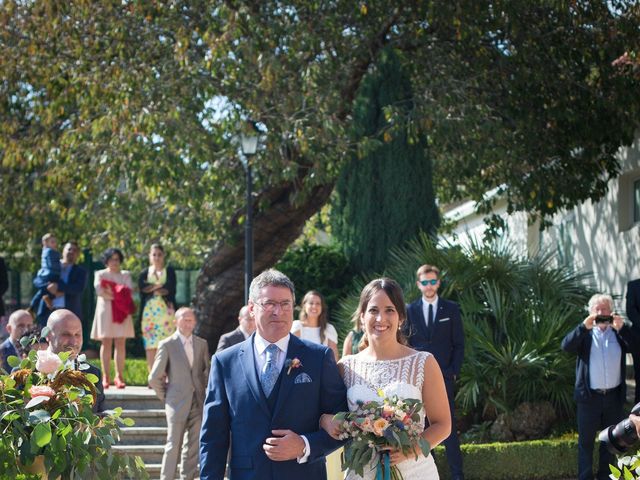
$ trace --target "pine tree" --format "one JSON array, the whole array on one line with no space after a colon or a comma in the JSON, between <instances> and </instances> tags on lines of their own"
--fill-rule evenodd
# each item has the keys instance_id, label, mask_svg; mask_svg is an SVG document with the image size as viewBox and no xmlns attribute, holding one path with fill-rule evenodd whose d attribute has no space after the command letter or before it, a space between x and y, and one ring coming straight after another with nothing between
<instances>
[{"instance_id":1,"label":"pine tree","mask_svg":"<svg viewBox=\"0 0 640 480\"><path fill-rule=\"evenodd\" d=\"M432 164L425 135L412 132L410 119L413 107L413 93L410 81L404 70L399 54L389 47L383 51L377 68L368 74L361 87L354 105L353 136L355 141L366 147L350 160L342 171L337 182L332 212L332 230L355 268L362 271L382 271L391 248L404 243L421 231L434 234L439 223L439 216L435 201L432 180Z\"/></svg>"}]
</instances>

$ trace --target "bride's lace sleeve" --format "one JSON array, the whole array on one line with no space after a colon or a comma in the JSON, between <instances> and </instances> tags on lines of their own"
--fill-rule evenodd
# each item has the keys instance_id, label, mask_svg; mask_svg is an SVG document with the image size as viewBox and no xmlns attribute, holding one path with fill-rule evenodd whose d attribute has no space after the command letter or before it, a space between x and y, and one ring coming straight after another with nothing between
<instances>
[{"instance_id":1,"label":"bride's lace sleeve","mask_svg":"<svg viewBox=\"0 0 640 480\"><path fill-rule=\"evenodd\" d=\"M425 377L425 363L427 359L431 354L427 352L420 352L413 357L416 360L413 366L413 372L412 376L414 385L421 390L424 383Z\"/></svg>"},{"instance_id":2,"label":"bride's lace sleeve","mask_svg":"<svg viewBox=\"0 0 640 480\"><path fill-rule=\"evenodd\" d=\"M348 388L354 384L354 373L353 369L354 357L353 355L349 355L340 359L338 363L341 368L343 375L343 381L346 387Z\"/></svg>"}]
</instances>

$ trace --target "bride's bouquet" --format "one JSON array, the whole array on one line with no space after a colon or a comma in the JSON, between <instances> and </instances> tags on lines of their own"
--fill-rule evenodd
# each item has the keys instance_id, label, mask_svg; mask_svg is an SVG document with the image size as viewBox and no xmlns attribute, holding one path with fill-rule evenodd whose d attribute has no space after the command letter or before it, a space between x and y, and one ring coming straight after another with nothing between
<instances>
[{"instance_id":1,"label":"bride's bouquet","mask_svg":"<svg viewBox=\"0 0 640 480\"><path fill-rule=\"evenodd\" d=\"M362 476L367 465L372 462L372 469L376 469L383 478L402 479L402 475L396 466L389 466L389 454L384 452L390 448L399 450L406 454L414 454L418 460L417 446L426 457L430 450L430 445L422 436L424 429L424 424L419 415L424 406L421 401L414 399L401 399L396 396L388 398L379 390L380 401L358 402L355 411L338 413L334 418L340 422L340 438L352 440L345 446L345 451L342 467L343 471L348 468Z\"/></svg>"},{"instance_id":2,"label":"bride's bouquet","mask_svg":"<svg viewBox=\"0 0 640 480\"><path fill-rule=\"evenodd\" d=\"M610 469L611 473L610 478L615 479L633 480L640 479L640 450L634 455L628 455L617 457L617 467L610 464Z\"/></svg>"}]
</instances>

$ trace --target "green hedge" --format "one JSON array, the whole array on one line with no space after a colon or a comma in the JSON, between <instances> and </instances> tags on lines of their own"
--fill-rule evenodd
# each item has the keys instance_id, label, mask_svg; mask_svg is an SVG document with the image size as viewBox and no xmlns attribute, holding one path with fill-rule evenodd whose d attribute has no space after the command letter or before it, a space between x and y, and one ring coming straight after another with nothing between
<instances>
[{"instance_id":1,"label":"green hedge","mask_svg":"<svg viewBox=\"0 0 640 480\"><path fill-rule=\"evenodd\" d=\"M577 438L557 440L540 440L524 442L480 444L465 444L461 446L465 479L470 480L553 480L577 478L577 459L578 451ZM440 446L435 449L434 455L441 480L450 480L450 474L446 458L444 447Z\"/></svg>"}]
</instances>

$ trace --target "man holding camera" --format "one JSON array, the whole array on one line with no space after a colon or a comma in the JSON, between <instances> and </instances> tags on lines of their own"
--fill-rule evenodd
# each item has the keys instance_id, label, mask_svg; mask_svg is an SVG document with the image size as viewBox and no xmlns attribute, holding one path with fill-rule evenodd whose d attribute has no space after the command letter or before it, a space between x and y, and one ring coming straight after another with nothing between
<instances>
[{"instance_id":1,"label":"man holding camera","mask_svg":"<svg viewBox=\"0 0 640 480\"><path fill-rule=\"evenodd\" d=\"M626 394L625 373L625 354L635 346L635 336L619 315L613 314L613 301L610 295L596 294L589 301L589 316L563 339L561 346L564 351L577 354L576 375L574 398L577 403L578 441L578 460L579 480L593 480L592 461L596 434L599 430L619 422L623 417L623 406ZM615 457L607 451L605 444L601 442L599 451L598 480L608 480L610 471L608 465L615 462Z\"/></svg>"}]
</instances>

